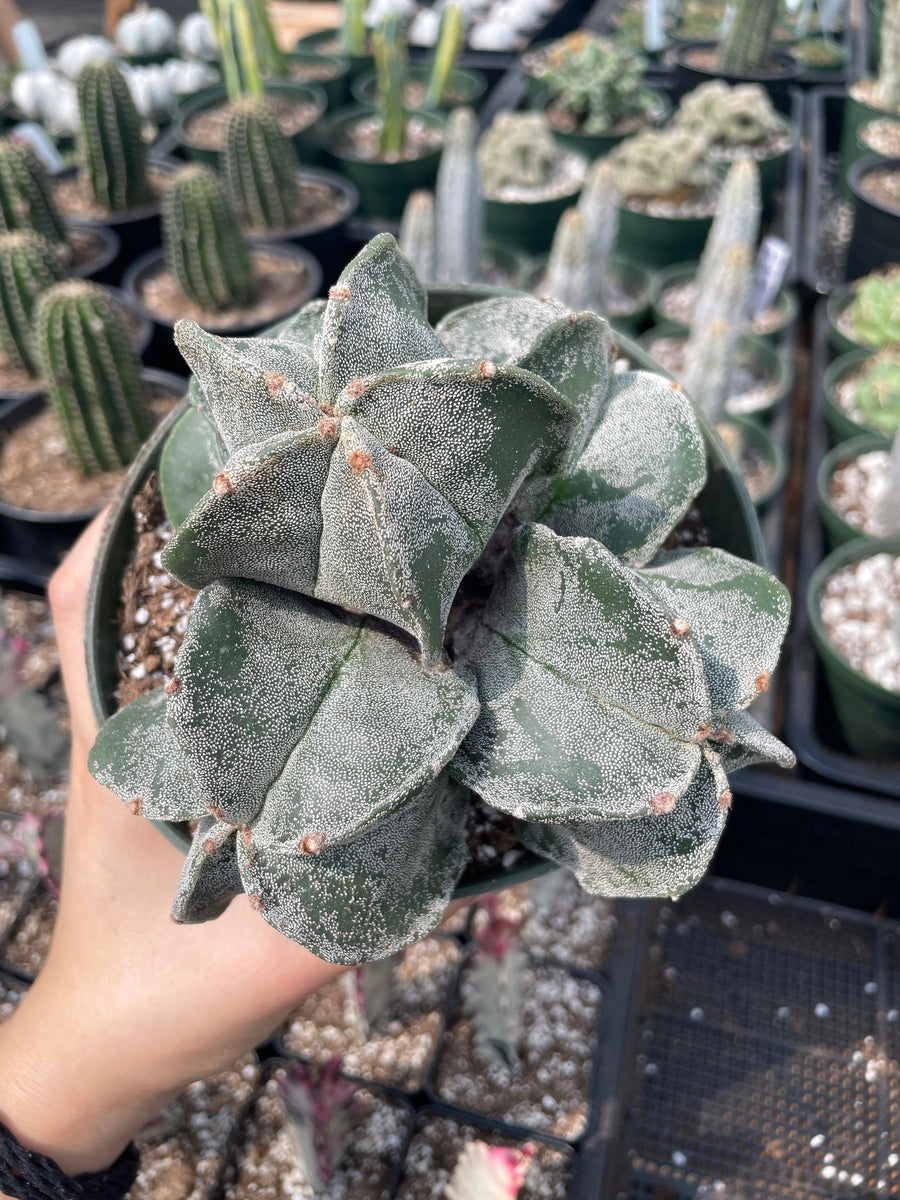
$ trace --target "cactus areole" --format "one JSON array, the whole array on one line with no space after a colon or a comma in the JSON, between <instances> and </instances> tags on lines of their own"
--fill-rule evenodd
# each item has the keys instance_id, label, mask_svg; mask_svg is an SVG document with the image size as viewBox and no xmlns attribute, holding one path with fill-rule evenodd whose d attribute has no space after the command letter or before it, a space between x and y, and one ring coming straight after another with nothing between
<instances>
[{"instance_id":1,"label":"cactus areole","mask_svg":"<svg viewBox=\"0 0 900 1200\"><path fill-rule=\"evenodd\" d=\"M133 701L104 723L89 760L94 777L151 820L198 822L172 910L178 922L215 918L240 891L272 926L326 960L347 964L384 958L435 927L468 865L467 813L475 795L513 819L522 845L575 871L585 889L608 896L678 896L704 875L732 799L725 772L761 759L790 765L792 754L744 712L775 667L790 612L788 593L764 568L716 548L668 551L664 544L705 483L707 449L691 400L667 379L644 371L613 372L610 330L603 318L529 296L499 297L456 310L432 329L426 318L426 291L390 236L381 234L347 267L326 302L314 301L268 338L220 339L185 321L176 330L200 402L170 432L160 482L174 530L163 565L198 592L170 685Z\"/></svg>"}]
</instances>

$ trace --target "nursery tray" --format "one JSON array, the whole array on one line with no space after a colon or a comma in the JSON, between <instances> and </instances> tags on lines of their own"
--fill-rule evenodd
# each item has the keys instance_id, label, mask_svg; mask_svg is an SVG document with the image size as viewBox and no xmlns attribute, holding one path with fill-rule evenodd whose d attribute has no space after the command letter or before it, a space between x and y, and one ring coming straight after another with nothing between
<instances>
[{"instance_id":1,"label":"nursery tray","mask_svg":"<svg viewBox=\"0 0 900 1200\"><path fill-rule=\"evenodd\" d=\"M754 887L712 879L675 904L656 907L642 1001L633 1016L640 1031L639 1051L629 1063L634 1093L618 1165L616 1194L631 1200L686 1200L700 1196L740 1197L744 1200L841 1200L900 1195L900 1167L891 1158L900 1143L900 1094L897 1059L900 1027L900 925L865 914Z\"/></svg>"},{"instance_id":2,"label":"nursery tray","mask_svg":"<svg viewBox=\"0 0 900 1200\"><path fill-rule=\"evenodd\" d=\"M806 98L805 141L808 147L808 164L799 265L800 280L814 293L825 296L843 281L846 255L852 229L852 204L838 195L839 152L842 132L845 92L842 87L815 88Z\"/></svg>"},{"instance_id":3,"label":"nursery tray","mask_svg":"<svg viewBox=\"0 0 900 1200\"><path fill-rule=\"evenodd\" d=\"M806 609L806 591L811 575L825 555L824 533L818 513L816 471L827 450L824 410L825 398L823 378L828 359L828 327L824 304L818 304L813 329L813 383L807 437L802 516L795 596L794 625L789 647L789 699L787 717L787 740L803 764L816 774L853 788L861 788L900 800L900 763L878 762L855 755L849 750L837 725L811 638Z\"/></svg>"}]
</instances>

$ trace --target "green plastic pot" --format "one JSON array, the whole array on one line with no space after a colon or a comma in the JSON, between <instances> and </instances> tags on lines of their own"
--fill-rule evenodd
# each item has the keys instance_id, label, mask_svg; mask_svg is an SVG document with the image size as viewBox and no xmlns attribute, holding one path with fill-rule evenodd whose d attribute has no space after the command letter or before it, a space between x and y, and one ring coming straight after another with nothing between
<instances>
[{"instance_id":1,"label":"green plastic pot","mask_svg":"<svg viewBox=\"0 0 900 1200\"><path fill-rule=\"evenodd\" d=\"M890 449L890 440L880 434L865 434L841 443L830 450L819 465L816 477L819 513L826 534L827 548L831 550L852 540L867 541L875 553L887 539L879 538L864 533L847 521L835 507L831 499L830 484L836 469L870 451Z\"/></svg>"},{"instance_id":2,"label":"green plastic pot","mask_svg":"<svg viewBox=\"0 0 900 1200\"><path fill-rule=\"evenodd\" d=\"M660 269L692 258L699 259L712 223L712 216L682 218L655 216L627 208L623 205L619 209L619 229L616 248L622 257L653 269Z\"/></svg>"},{"instance_id":3,"label":"green plastic pot","mask_svg":"<svg viewBox=\"0 0 900 1200\"><path fill-rule=\"evenodd\" d=\"M355 124L375 111L359 107L352 107L339 111L327 124L325 135L327 142L327 155L355 185L360 195L359 216L383 220L399 220L411 192L420 188L433 189L441 156L441 146L413 160L393 162L365 161L343 153L339 148L343 136ZM443 117L436 113L423 111L415 115L420 119L443 132L445 125Z\"/></svg>"},{"instance_id":4,"label":"green plastic pot","mask_svg":"<svg viewBox=\"0 0 900 1200\"><path fill-rule=\"evenodd\" d=\"M663 295L668 288L691 281L694 277L699 265L697 261L675 264L656 273L654 283L654 298L651 311L656 325L664 324L687 330L687 324L668 315L662 307ZM790 288L782 288L778 293L774 303L779 319L776 327L764 333L753 334L771 343L776 342L784 332L796 320L799 310L799 299L795 290Z\"/></svg>"},{"instance_id":5,"label":"green plastic pot","mask_svg":"<svg viewBox=\"0 0 900 1200\"><path fill-rule=\"evenodd\" d=\"M825 393L824 417L829 437L829 447L864 434L872 434L878 432L852 419L836 401L835 396L837 387L846 376L853 373L874 356L874 352L870 350L858 349L843 354L833 360L826 369L823 380Z\"/></svg>"},{"instance_id":6,"label":"green plastic pot","mask_svg":"<svg viewBox=\"0 0 900 1200\"><path fill-rule=\"evenodd\" d=\"M798 126L782 115L777 115L790 134L790 145L784 150L757 160L760 184L760 192L765 213L771 213L774 205L775 194L783 185L786 176L788 160L793 149L797 144L800 136ZM717 159L715 163L725 174L735 160Z\"/></svg>"},{"instance_id":7,"label":"green plastic pot","mask_svg":"<svg viewBox=\"0 0 900 1200\"><path fill-rule=\"evenodd\" d=\"M85 626L85 641L91 703L99 726L116 711L118 632L121 581L134 543L134 518L131 503L151 472L157 469L163 446L173 426L190 408L186 398L159 426L137 456L108 515L92 572ZM717 435L701 417L707 447L709 475L702 496L703 512L713 543L743 557L765 565L765 549L756 514L730 458ZM555 869L554 864L529 853L514 868L459 887L455 894L459 898L522 882ZM429 316L432 321L462 305L499 295L515 294L510 290L473 285L429 289ZM152 823L184 854L191 839L186 824L156 821ZM620 339L620 349L638 368L660 370L640 347L626 339Z\"/></svg>"},{"instance_id":8,"label":"green plastic pot","mask_svg":"<svg viewBox=\"0 0 900 1200\"><path fill-rule=\"evenodd\" d=\"M628 334L635 334L650 315L655 295L655 276L649 269L619 256L612 256L610 267L612 276L620 282L633 300L632 306L624 311L613 313L602 311L602 315L606 317L614 327ZM527 285L527 290L538 294L546 268L547 258L542 256L537 265L533 265Z\"/></svg>"},{"instance_id":9,"label":"green plastic pot","mask_svg":"<svg viewBox=\"0 0 900 1200\"><path fill-rule=\"evenodd\" d=\"M485 233L492 241L529 255L548 254L556 227L563 212L577 201L581 188L580 183L574 190L560 197L532 202L510 202L485 198L484 207Z\"/></svg>"},{"instance_id":10,"label":"green plastic pot","mask_svg":"<svg viewBox=\"0 0 900 1200\"><path fill-rule=\"evenodd\" d=\"M304 35L298 39L294 47L294 51L309 51L330 56L335 54L335 42L340 47L340 30L336 28L331 28ZM371 53L360 55L345 55L342 48L337 53L349 60L349 79L353 80L359 75L374 68L374 59Z\"/></svg>"},{"instance_id":11,"label":"green plastic pot","mask_svg":"<svg viewBox=\"0 0 900 1200\"><path fill-rule=\"evenodd\" d=\"M409 107L423 109L434 107L436 111L447 113L458 107L464 106L477 107L487 88L487 79L480 71L455 69L450 78L450 86L456 97L452 100L444 100L436 106L429 106L425 104ZM359 104L365 107L373 107L377 104L378 88L375 70L359 74L352 81L350 89L353 99ZM427 88L431 73L429 68L412 66L407 70L407 82L419 83Z\"/></svg>"},{"instance_id":12,"label":"green plastic pot","mask_svg":"<svg viewBox=\"0 0 900 1200\"><path fill-rule=\"evenodd\" d=\"M527 289L529 279L534 270L533 259L510 248L488 240L483 242L481 264L483 277L489 279L495 272L504 282L486 286L497 286L502 288Z\"/></svg>"},{"instance_id":13,"label":"green plastic pot","mask_svg":"<svg viewBox=\"0 0 900 1200\"><path fill-rule=\"evenodd\" d=\"M825 678L839 725L849 746L859 757L896 761L900 755L900 694L883 688L850 665L828 641L820 616L820 597L827 580L840 570L876 553L900 554L900 538L894 537L875 544L865 538L856 538L839 546L820 563L810 579L807 594L807 610L813 641Z\"/></svg>"},{"instance_id":14,"label":"green plastic pot","mask_svg":"<svg viewBox=\"0 0 900 1200\"><path fill-rule=\"evenodd\" d=\"M266 95L285 95L309 102L315 105L318 111L317 117L309 126L293 135L292 139L301 162L309 162L316 158L320 151L318 140L318 127L326 111L328 103L326 93L318 86L300 84L288 81L272 81L265 84ZM174 136L184 155L191 160L203 163L218 171L221 154L219 150L204 148L191 143L185 131L186 122L197 113L228 100L224 85L219 84L202 90L182 106L179 119L172 127Z\"/></svg>"},{"instance_id":15,"label":"green plastic pot","mask_svg":"<svg viewBox=\"0 0 900 1200\"><path fill-rule=\"evenodd\" d=\"M868 345L854 340L838 328L837 322L843 312L853 300L855 290L861 280L855 280L839 286L832 291L827 300L826 309L829 330L828 335L829 344L836 355L842 355L852 351L864 351L870 355L882 347Z\"/></svg>"},{"instance_id":16,"label":"green plastic pot","mask_svg":"<svg viewBox=\"0 0 900 1200\"><path fill-rule=\"evenodd\" d=\"M568 132L561 131L548 121L548 125L556 142L569 152L576 153L590 161L607 155L629 135L609 133L601 135L590 135L578 131ZM664 124L671 115L671 103L667 93L655 88L645 87L642 91L652 96L657 105L657 114L648 114L650 118L642 128L658 127ZM545 112L556 99L545 87L543 92L536 97L531 107Z\"/></svg>"},{"instance_id":17,"label":"green plastic pot","mask_svg":"<svg viewBox=\"0 0 900 1200\"><path fill-rule=\"evenodd\" d=\"M854 98L852 92L853 85L861 80L849 81L846 87L840 148L839 191L842 196L849 199L850 193L847 181L847 173L851 165L861 156L858 146L858 130L872 120L884 117L897 118L900 114L864 103Z\"/></svg>"},{"instance_id":18,"label":"green plastic pot","mask_svg":"<svg viewBox=\"0 0 900 1200\"><path fill-rule=\"evenodd\" d=\"M856 145L857 151L854 161L862 157L873 156L882 159L890 158L895 156L883 153L876 149L865 140L866 132L873 121L868 121L858 127L856 135ZM900 126L900 115L889 118L876 118L876 120L888 119L894 124Z\"/></svg>"},{"instance_id":19,"label":"green plastic pot","mask_svg":"<svg viewBox=\"0 0 900 1200\"><path fill-rule=\"evenodd\" d=\"M345 56L321 54L309 49L292 51L287 56L290 64L295 64L300 67L307 66L311 67L321 64L327 65L333 72L329 77L306 81L289 76L290 81L320 88L326 95L329 111L333 111L345 104L349 96L350 78L350 60Z\"/></svg>"},{"instance_id":20,"label":"green plastic pot","mask_svg":"<svg viewBox=\"0 0 900 1200\"><path fill-rule=\"evenodd\" d=\"M758 454L769 468L770 478L768 485L751 500L758 511L762 512L783 489L787 476L787 459L783 446L772 438L764 427L756 420L750 417L736 415L727 417L726 422L737 429L743 443Z\"/></svg>"}]
</instances>

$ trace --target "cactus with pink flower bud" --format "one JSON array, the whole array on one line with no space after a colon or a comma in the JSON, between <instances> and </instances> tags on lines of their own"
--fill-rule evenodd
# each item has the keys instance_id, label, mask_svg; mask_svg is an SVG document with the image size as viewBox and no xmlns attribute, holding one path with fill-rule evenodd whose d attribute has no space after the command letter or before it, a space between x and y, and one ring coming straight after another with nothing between
<instances>
[{"instance_id":1,"label":"cactus with pink flower bud","mask_svg":"<svg viewBox=\"0 0 900 1200\"><path fill-rule=\"evenodd\" d=\"M278 1082L292 1143L307 1181L317 1193L324 1190L350 1145L358 1112L357 1087L341 1075L341 1058L333 1057L322 1065L293 1062L288 1065Z\"/></svg>"},{"instance_id":2,"label":"cactus with pink flower bud","mask_svg":"<svg viewBox=\"0 0 900 1200\"><path fill-rule=\"evenodd\" d=\"M453 1175L444 1192L445 1200L516 1200L529 1169L535 1150L533 1144L527 1143L517 1148L490 1146L485 1143L475 1141L466 1145L458 1161Z\"/></svg>"}]
</instances>

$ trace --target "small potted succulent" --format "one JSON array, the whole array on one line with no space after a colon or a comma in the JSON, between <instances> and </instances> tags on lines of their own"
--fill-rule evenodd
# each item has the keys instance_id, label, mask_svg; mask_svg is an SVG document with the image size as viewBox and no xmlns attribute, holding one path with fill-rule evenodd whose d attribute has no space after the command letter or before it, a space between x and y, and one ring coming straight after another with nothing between
<instances>
[{"instance_id":1,"label":"small potted succulent","mask_svg":"<svg viewBox=\"0 0 900 1200\"><path fill-rule=\"evenodd\" d=\"M0 419L0 525L10 552L35 561L51 562L68 547L88 520L116 494L126 468L156 420L172 408L184 391L183 382L162 372L142 370L120 313L107 291L96 284L75 280L55 284L40 295L32 320L31 343L46 393L8 405Z\"/></svg>"},{"instance_id":2,"label":"small potted succulent","mask_svg":"<svg viewBox=\"0 0 900 1200\"><path fill-rule=\"evenodd\" d=\"M519 113L500 111L480 139L478 155L485 198L486 231L492 239L526 253L547 253L559 217L578 197L587 174L587 160L556 142L544 115L536 112Z\"/></svg>"},{"instance_id":3,"label":"small potted succulent","mask_svg":"<svg viewBox=\"0 0 900 1200\"><path fill-rule=\"evenodd\" d=\"M847 253L846 270L851 277L862 275L895 259L900 241L900 157L885 158L868 155L858 159L850 168L846 179L854 202L853 232Z\"/></svg>"},{"instance_id":4,"label":"small potted succulent","mask_svg":"<svg viewBox=\"0 0 900 1200\"><path fill-rule=\"evenodd\" d=\"M829 326L829 341L834 351L839 354L852 350L877 351L900 341L900 265L891 264L835 289L828 298L827 311Z\"/></svg>"},{"instance_id":5,"label":"small potted succulent","mask_svg":"<svg viewBox=\"0 0 900 1200\"><path fill-rule=\"evenodd\" d=\"M328 124L327 152L360 192L360 215L385 220L399 219L409 195L418 188L432 188L436 177L444 132L444 118L429 109L408 114L404 106L403 90L407 72L407 49L398 18L392 16L385 19L373 35L378 84L377 109L359 106L341 110Z\"/></svg>"},{"instance_id":6,"label":"small potted succulent","mask_svg":"<svg viewBox=\"0 0 900 1200\"><path fill-rule=\"evenodd\" d=\"M478 797L530 853L518 870L538 874L554 862L572 866L587 889L607 895L678 895L704 872L732 800L725 769L764 757L789 765L794 757L743 711L768 685L789 616L789 594L762 567L713 546L659 553L708 480L701 506L709 540L755 548L759 535L720 448L681 389L656 373L613 371L608 325L598 317L530 296L499 297L453 311L435 329L427 322L425 290L389 235L380 235L347 267L326 301L306 306L267 339L218 339L186 320L176 334L194 372L193 399L148 443L110 520L93 579L87 635L92 694L101 728L89 766L135 813L157 821L188 855L172 913L179 922L214 919L241 890L270 925L329 961L354 964L388 957L435 927L470 861L466 824ZM134 530L136 496L152 489L155 469L172 536L158 526L163 568L190 615L174 660L143 672L150 689L116 711L121 590ZM485 891L511 880L496 861L468 882Z\"/></svg>"},{"instance_id":7,"label":"small potted succulent","mask_svg":"<svg viewBox=\"0 0 900 1200\"><path fill-rule=\"evenodd\" d=\"M318 293L323 276L316 260L303 247L272 241L256 243L246 241L220 183L210 168L200 164L188 164L176 173L163 203L163 249L149 252L132 264L123 280L124 289L141 311L154 322L156 333L156 355L175 369L181 364L173 345L172 332L177 321L185 317L202 321L215 331L247 336L284 317Z\"/></svg>"},{"instance_id":8,"label":"small potted succulent","mask_svg":"<svg viewBox=\"0 0 900 1200\"><path fill-rule=\"evenodd\" d=\"M366 23L367 0L341 0L342 21L339 28L328 27L300 37L295 44L295 52L329 56L339 56L349 59L349 76L351 80L373 69L374 57L371 39Z\"/></svg>"},{"instance_id":9,"label":"small potted succulent","mask_svg":"<svg viewBox=\"0 0 900 1200\"><path fill-rule=\"evenodd\" d=\"M139 66L161 64L175 55L177 38L176 26L169 14L160 8L151 8L147 3L139 3L132 11L125 14L116 25L114 42L117 53L132 65Z\"/></svg>"},{"instance_id":10,"label":"small potted succulent","mask_svg":"<svg viewBox=\"0 0 900 1200\"><path fill-rule=\"evenodd\" d=\"M712 223L721 184L721 174L707 161L705 137L673 127L664 131L646 131L622 142L609 156L616 188L621 197L618 248L624 256L647 266L661 268L700 255Z\"/></svg>"},{"instance_id":11,"label":"small potted succulent","mask_svg":"<svg viewBox=\"0 0 900 1200\"><path fill-rule=\"evenodd\" d=\"M851 750L859 756L897 763L900 740L900 568L900 535L896 534L875 545L865 537L840 544L816 569L808 585L807 606L812 636L841 730ZM891 517L895 530L900 501L895 474L891 487Z\"/></svg>"},{"instance_id":12,"label":"small potted succulent","mask_svg":"<svg viewBox=\"0 0 900 1200\"><path fill-rule=\"evenodd\" d=\"M892 466L891 441L882 434L865 434L838 445L827 454L820 465L816 481L820 515L826 532L829 550L855 538L863 537L875 544L897 533L898 524L890 510L890 504L897 498L892 486Z\"/></svg>"},{"instance_id":13,"label":"small potted succulent","mask_svg":"<svg viewBox=\"0 0 900 1200\"><path fill-rule=\"evenodd\" d=\"M900 116L896 117L880 117L871 119L860 125L857 131L857 139L858 157L873 155L882 158L900 158Z\"/></svg>"},{"instance_id":14,"label":"small potted succulent","mask_svg":"<svg viewBox=\"0 0 900 1200\"><path fill-rule=\"evenodd\" d=\"M900 429L900 349L890 344L877 354L864 350L851 351L836 358L826 370L824 378L825 394L825 419L832 445L868 433L879 433L891 439Z\"/></svg>"},{"instance_id":15,"label":"small potted succulent","mask_svg":"<svg viewBox=\"0 0 900 1200\"><path fill-rule=\"evenodd\" d=\"M841 172L844 179L852 162L858 157L857 136L860 127L875 119L900 117L900 3L896 0L886 0L881 21L880 57L877 75L858 78L848 84L844 108L841 138Z\"/></svg>"},{"instance_id":16,"label":"small potted succulent","mask_svg":"<svg viewBox=\"0 0 900 1200\"><path fill-rule=\"evenodd\" d=\"M671 110L665 93L643 84L647 61L643 55L590 32L580 31L550 45L543 56L536 77L542 84L543 97L537 102L543 109L555 138L567 149L591 159L605 155L624 138L651 126L662 125Z\"/></svg>"}]
</instances>

